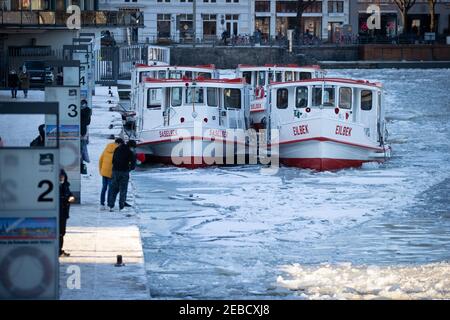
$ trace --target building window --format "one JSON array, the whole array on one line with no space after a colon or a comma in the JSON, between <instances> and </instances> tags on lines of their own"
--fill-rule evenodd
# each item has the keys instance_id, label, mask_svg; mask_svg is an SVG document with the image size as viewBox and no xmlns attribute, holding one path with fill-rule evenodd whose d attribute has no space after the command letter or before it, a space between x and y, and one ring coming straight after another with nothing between
<instances>
[{"instance_id":1,"label":"building window","mask_svg":"<svg viewBox=\"0 0 450 320\"><path fill-rule=\"evenodd\" d=\"M328 1L328 12L331 13L343 13L344 11L344 1Z\"/></svg>"},{"instance_id":2,"label":"building window","mask_svg":"<svg viewBox=\"0 0 450 320\"><path fill-rule=\"evenodd\" d=\"M191 14L179 14L181 15L177 15L177 20L178 30L182 39L193 39L194 32L193 31L193 15Z\"/></svg>"},{"instance_id":3,"label":"building window","mask_svg":"<svg viewBox=\"0 0 450 320\"><path fill-rule=\"evenodd\" d=\"M214 14L204 14L202 15L203 23L203 33L204 37L216 37L216 28L217 16Z\"/></svg>"},{"instance_id":4,"label":"building window","mask_svg":"<svg viewBox=\"0 0 450 320\"><path fill-rule=\"evenodd\" d=\"M170 38L171 20L170 22L171 16L170 14L158 14L157 17L157 28L158 38Z\"/></svg>"},{"instance_id":5,"label":"building window","mask_svg":"<svg viewBox=\"0 0 450 320\"><path fill-rule=\"evenodd\" d=\"M255 1L255 12L270 12L270 1L266 1L268 0L264 1Z\"/></svg>"}]
</instances>

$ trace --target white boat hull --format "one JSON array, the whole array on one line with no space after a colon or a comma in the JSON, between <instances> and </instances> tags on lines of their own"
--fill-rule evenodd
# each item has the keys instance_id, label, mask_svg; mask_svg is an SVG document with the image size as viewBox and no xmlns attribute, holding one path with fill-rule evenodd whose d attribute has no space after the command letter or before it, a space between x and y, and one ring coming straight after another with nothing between
<instances>
[{"instance_id":1,"label":"white boat hull","mask_svg":"<svg viewBox=\"0 0 450 320\"><path fill-rule=\"evenodd\" d=\"M213 165L219 165L236 164L238 160L243 163L245 158L245 138L230 136L227 135L227 131L223 129L204 129L203 132L194 132L194 127L179 127L175 128L150 130L141 132L139 142L137 146L137 152L145 154L146 161L166 164L190 168L195 168Z\"/></svg>"},{"instance_id":2,"label":"white boat hull","mask_svg":"<svg viewBox=\"0 0 450 320\"><path fill-rule=\"evenodd\" d=\"M337 119L322 118L318 118L305 120L285 125L280 129L280 142L278 143L280 163L290 166L312 169L320 171L327 170L334 170L352 167L358 167L367 162L382 162L390 157L390 147L386 145L382 146L367 137L362 127L347 121L341 121Z\"/></svg>"}]
</instances>

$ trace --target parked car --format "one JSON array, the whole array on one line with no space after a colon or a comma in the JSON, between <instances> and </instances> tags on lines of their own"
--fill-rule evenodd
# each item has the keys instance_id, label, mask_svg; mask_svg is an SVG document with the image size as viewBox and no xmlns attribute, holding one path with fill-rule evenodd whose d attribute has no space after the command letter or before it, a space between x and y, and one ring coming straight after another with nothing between
<instances>
[{"instance_id":1,"label":"parked car","mask_svg":"<svg viewBox=\"0 0 450 320\"><path fill-rule=\"evenodd\" d=\"M53 82L53 74L49 66L43 61L24 61L24 65L30 77L30 87L40 87L44 86Z\"/></svg>"}]
</instances>

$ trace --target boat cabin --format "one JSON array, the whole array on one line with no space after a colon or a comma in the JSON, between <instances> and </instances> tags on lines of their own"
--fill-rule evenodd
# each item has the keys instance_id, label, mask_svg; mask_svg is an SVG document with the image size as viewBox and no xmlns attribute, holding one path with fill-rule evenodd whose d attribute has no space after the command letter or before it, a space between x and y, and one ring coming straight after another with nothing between
<instances>
[{"instance_id":1,"label":"boat cabin","mask_svg":"<svg viewBox=\"0 0 450 320\"><path fill-rule=\"evenodd\" d=\"M315 78L323 77L325 72L318 66L307 66L301 67L295 64L280 65L272 64L274 65L267 64L262 66L239 65L236 70L237 76L245 78L247 83L251 85L254 88L261 87L265 87L273 82L285 82L305 80Z\"/></svg>"},{"instance_id":2,"label":"boat cabin","mask_svg":"<svg viewBox=\"0 0 450 320\"><path fill-rule=\"evenodd\" d=\"M137 97L137 125L138 131L143 131L158 127L181 127L192 126L196 119L202 121L204 126L237 129L247 129L249 113L249 87L243 79L158 79L146 78L139 86L139 93ZM156 95L155 92L159 92L160 96Z\"/></svg>"},{"instance_id":3,"label":"boat cabin","mask_svg":"<svg viewBox=\"0 0 450 320\"><path fill-rule=\"evenodd\" d=\"M285 83L273 83L269 88L268 108L270 115L270 124L272 128L279 128L284 125L299 121L323 117L334 119L344 122L354 123L363 127L365 135L372 140L383 143L385 129L382 89L381 84L373 83L363 80L357 80L330 78L324 78ZM342 135L348 134L343 130Z\"/></svg>"}]
</instances>

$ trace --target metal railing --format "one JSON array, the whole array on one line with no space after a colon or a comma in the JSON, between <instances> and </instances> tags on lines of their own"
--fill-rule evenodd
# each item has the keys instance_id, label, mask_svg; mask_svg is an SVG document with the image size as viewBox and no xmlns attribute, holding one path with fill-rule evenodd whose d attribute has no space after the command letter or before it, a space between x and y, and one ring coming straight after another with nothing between
<instances>
[{"instance_id":1,"label":"metal railing","mask_svg":"<svg viewBox=\"0 0 450 320\"><path fill-rule=\"evenodd\" d=\"M19 27L66 27L66 23L68 19L72 14L64 11L37 11L24 10L20 11L0 11L0 26ZM106 26L143 27L144 25L143 15L130 12L112 11L81 11L81 27L93 26Z\"/></svg>"}]
</instances>

